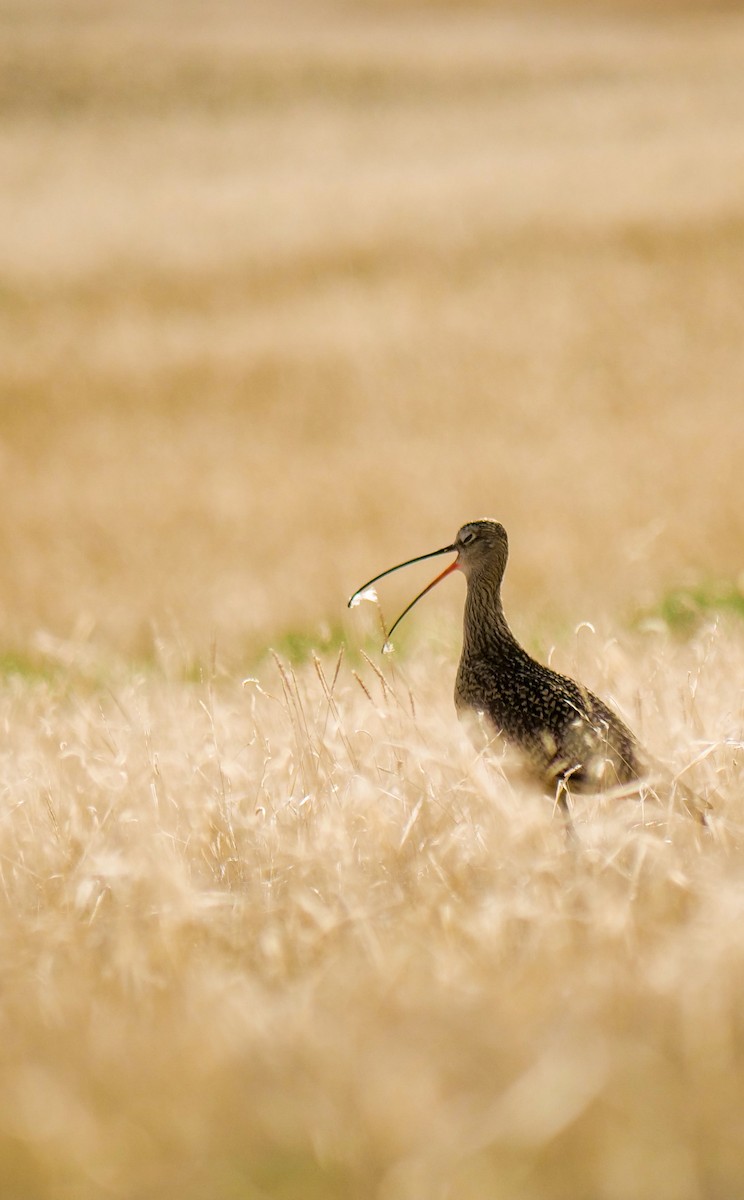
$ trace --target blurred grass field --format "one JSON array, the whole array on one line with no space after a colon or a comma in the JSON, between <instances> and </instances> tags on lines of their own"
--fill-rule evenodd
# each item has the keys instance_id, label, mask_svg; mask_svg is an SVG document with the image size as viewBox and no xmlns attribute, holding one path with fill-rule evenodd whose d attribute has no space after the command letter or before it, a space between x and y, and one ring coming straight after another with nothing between
<instances>
[{"instance_id":1,"label":"blurred grass field","mask_svg":"<svg viewBox=\"0 0 744 1200\"><path fill-rule=\"evenodd\" d=\"M511 609L531 623L621 614L684 582L741 573L740 465L744 371L743 24L740 13L630 16L488 11L288 7L285 17L251 6L34 4L2 7L0 250L2 322L2 620L6 643L23 642L41 628L63 638L81 632L128 652L148 653L155 627L192 644L244 655L291 630L315 630L372 569L448 542L461 522L481 514L504 520L514 545L508 581ZM458 612L454 591L437 602L450 617Z\"/></svg>"},{"instance_id":2,"label":"blurred grass field","mask_svg":"<svg viewBox=\"0 0 744 1200\"><path fill-rule=\"evenodd\" d=\"M4 1200L265 1200L728 1200L744 1194L743 860L744 574L741 466L744 432L744 14L739 4L345 4L0 2L0 757L0 1027L0 1194ZM710 831L700 830L666 797L581 803L572 845L550 809L501 763L474 756L451 706L463 588L445 585L415 612L393 661L378 659L379 619L372 609L345 614L346 596L378 569L450 542L461 522L486 514L504 521L512 543L504 603L524 642L610 699L670 772L718 800ZM380 588L387 623L416 591L415 569Z\"/></svg>"}]
</instances>

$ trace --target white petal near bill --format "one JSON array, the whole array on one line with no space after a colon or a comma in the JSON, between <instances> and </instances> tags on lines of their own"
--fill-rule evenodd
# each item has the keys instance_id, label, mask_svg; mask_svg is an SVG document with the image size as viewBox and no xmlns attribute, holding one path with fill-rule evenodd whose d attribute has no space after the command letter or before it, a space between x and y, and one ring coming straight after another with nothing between
<instances>
[{"instance_id":1,"label":"white petal near bill","mask_svg":"<svg viewBox=\"0 0 744 1200\"><path fill-rule=\"evenodd\" d=\"M369 601L375 603L379 600L377 594L375 587L371 587L354 594L348 606L352 608L357 606L363 601Z\"/></svg>"}]
</instances>

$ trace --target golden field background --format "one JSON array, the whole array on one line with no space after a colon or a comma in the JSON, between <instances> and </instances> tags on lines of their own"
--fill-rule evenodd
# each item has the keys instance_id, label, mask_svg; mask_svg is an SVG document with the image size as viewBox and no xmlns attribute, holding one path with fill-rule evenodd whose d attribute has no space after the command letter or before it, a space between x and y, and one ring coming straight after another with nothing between
<instances>
[{"instance_id":1,"label":"golden field background","mask_svg":"<svg viewBox=\"0 0 744 1200\"><path fill-rule=\"evenodd\" d=\"M337 621L348 592L377 568L449 542L461 522L483 514L503 519L511 535L510 608L527 622L624 613L689 577L736 577L743 567L739 471L742 423L744 23L740 14L627 17L461 9L262 8L241 4L3 5L0 260L2 287L2 616L6 642L23 641L40 628L65 638L78 631L129 652L149 653L154 630L244 656L289 631ZM460 600L453 587L437 610L455 616Z\"/></svg>"},{"instance_id":2,"label":"golden field background","mask_svg":"<svg viewBox=\"0 0 744 1200\"><path fill-rule=\"evenodd\" d=\"M0 1027L0 1195L11 1200L713 1200L744 1195L743 630L710 599L742 609L741 467L744 377L744 14L738 5L503 5L90 3L0 2L0 619ZM506 760L479 758L457 728L452 701L462 587L444 587L408 620L407 653L380 660L378 613L343 610L347 594L380 568L449 542L462 521L482 514L503 519L512 539L506 608L520 637L611 700L656 756L715 803L709 830L684 815L674 789L575 805L575 841ZM708 619L682 639L658 620L631 628L638 612L665 613L679 585L702 588ZM419 582L413 568L380 588L388 624Z\"/></svg>"}]
</instances>

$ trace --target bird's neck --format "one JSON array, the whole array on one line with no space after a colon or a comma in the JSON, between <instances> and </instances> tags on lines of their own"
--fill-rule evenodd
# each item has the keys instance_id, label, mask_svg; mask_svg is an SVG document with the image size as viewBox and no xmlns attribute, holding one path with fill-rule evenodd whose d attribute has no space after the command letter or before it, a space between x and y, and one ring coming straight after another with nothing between
<instances>
[{"instance_id":1,"label":"bird's neck","mask_svg":"<svg viewBox=\"0 0 744 1200\"><path fill-rule=\"evenodd\" d=\"M501 597L500 580L494 580L481 575L472 576L468 581L464 615L463 657L478 657L486 655L490 658L508 658L525 653L510 630L504 614Z\"/></svg>"}]
</instances>

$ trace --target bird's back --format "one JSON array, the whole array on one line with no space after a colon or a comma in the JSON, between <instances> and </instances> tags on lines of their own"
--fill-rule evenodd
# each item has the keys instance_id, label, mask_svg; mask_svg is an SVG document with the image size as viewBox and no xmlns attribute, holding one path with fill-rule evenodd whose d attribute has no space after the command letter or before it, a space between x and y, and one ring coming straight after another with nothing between
<instances>
[{"instance_id":1,"label":"bird's back","mask_svg":"<svg viewBox=\"0 0 744 1200\"><path fill-rule=\"evenodd\" d=\"M484 646L473 654L464 646L456 681L455 700L459 713L469 709L482 714L494 734L500 735L522 752L531 771L551 790L562 781L573 791L595 792L636 779L641 772L640 749L635 738L618 716L592 692L531 658L512 638L498 645L490 655Z\"/></svg>"}]
</instances>

